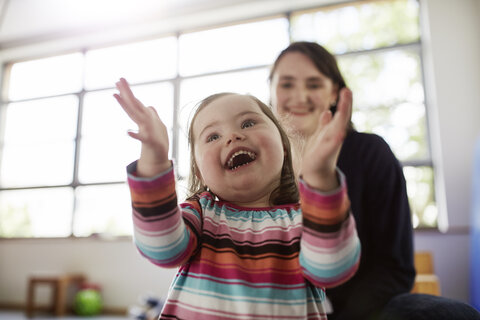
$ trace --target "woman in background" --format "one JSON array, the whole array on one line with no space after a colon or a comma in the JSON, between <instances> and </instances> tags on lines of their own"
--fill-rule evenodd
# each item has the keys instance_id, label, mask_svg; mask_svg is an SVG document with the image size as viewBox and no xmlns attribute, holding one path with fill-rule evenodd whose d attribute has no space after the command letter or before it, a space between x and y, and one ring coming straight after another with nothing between
<instances>
[{"instance_id":1,"label":"woman in background","mask_svg":"<svg viewBox=\"0 0 480 320\"><path fill-rule=\"evenodd\" d=\"M333 308L333 313L329 315L329 319L345 320L360 319L480 319L480 315L468 305L448 299L427 295L409 294L415 279L415 272L413 260L413 236L410 210L406 190L406 184L401 165L386 142L379 135L357 132L350 121L338 160L337 165L345 174L348 184L348 192L362 247L360 266L355 276L347 282L335 288L326 291ZM317 130L319 117L324 111L329 109L334 113L340 96L346 85L334 56L316 42L294 42L282 51L273 64L269 77L272 107L292 137L293 145L297 147L297 154L301 154L302 141L311 136Z\"/></svg>"}]
</instances>

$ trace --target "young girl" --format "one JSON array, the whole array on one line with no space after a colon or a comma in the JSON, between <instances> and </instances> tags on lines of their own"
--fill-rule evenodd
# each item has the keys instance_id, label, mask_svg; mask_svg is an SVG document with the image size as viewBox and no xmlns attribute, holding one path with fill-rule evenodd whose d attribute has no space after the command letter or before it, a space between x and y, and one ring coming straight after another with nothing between
<instances>
[{"instance_id":1,"label":"young girl","mask_svg":"<svg viewBox=\"0 0 480 320\"><path fill-rule=\"evenodd\" d=\"M117 84L119 93L114 96L126 112L139 127L139 132L129 134L142 142L140 159L127 167L133 206L134 240L139 252L152 262L163 267L180 267L170 289L160 319L326 319L323 303L325 298L324 287L336 286L350 278L356 270L360 253L360 245L350 210L344 177L335 166L351 110L347 103L339 105L334 118L328 111L320 118L320 128L307 144L298 189L293 174L290 145L287 137L268 107L254 97L229 93L216 94L205 99L199 106L192 120L189 132L191 146L192 172L190 183L192 195L186 202L177 205L172 161L168 160L168 139L166 129L153 108L144 106L132 93L126 81L122 78Z\"/></svg>"}]
</instances>

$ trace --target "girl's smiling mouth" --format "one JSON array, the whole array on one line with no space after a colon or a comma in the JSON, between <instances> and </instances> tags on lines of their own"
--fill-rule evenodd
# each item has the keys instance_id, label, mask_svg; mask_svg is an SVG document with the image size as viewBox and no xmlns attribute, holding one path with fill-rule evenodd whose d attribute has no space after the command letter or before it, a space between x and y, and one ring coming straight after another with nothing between
<instances>
[{"instance_id":1,"label":"girl's smiling mouth","mask_svg":"<svg viewBox=\"0 0 480 320\"><path fill-rule=\"evenodd\" d=\"M225 168L226 168L232 171L237 169L242 166L246 165L256 160L257 155L256 154L256 153L245 149L241 149L235 151L230 154L225 164Z\"/></svg>"}]
</instances>

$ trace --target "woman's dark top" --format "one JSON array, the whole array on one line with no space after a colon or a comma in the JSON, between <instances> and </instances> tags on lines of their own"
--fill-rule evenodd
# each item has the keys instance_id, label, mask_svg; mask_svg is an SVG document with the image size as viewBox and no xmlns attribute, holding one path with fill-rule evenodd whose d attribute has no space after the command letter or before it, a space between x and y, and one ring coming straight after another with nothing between
<instances>
[{"instance_id":1,"label":"woman's dark top","mask_svg":"<svg viewBox=\"0 0 480 320\"><path fill-rule=\"evenodd\" d=\"M413 261L413 237L410 210L406 190L406 183L401 166L388 145L382 138L376 135L352 131L347 136L342 147L337 166L345 173L347 180L348 192L362 247L360 267L353 278L341 286L326 291L332 305L335 312L327 318L339 320L372 319L393 296L410 291L414 282L415 272Z\"/></svg>"}]
</instances>

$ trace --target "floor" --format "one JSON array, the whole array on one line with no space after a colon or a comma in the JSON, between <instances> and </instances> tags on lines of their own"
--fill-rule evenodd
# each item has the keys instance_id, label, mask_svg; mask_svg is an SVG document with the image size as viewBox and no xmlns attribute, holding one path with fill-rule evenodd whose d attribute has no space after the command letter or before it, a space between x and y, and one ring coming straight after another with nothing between
<instances>
[{"instance_id":1,"label":"floor","mask_svg":"<svg viewBox=\"0 0 480 320\"><path fill-rule=\"evenodd\" d=\"M40 313L36 313L33 318L27 318L23 312L19 311L0 311L0 320L78 320L82 319L95 320L121 320L134 319L127 316L103 316L83 317L75 316L71 315L63 317L53 317L52 315Z\"/></svg>"}]
</instances>

